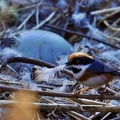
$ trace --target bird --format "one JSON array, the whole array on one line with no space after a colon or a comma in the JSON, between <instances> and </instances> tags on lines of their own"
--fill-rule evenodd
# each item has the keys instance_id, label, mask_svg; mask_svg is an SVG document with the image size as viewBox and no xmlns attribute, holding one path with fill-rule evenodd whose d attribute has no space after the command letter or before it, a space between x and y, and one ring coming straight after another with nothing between
<instances>
[{"instance_id":1,"label":"bird","mask_svg":"<svg viewBox=\"0 0 120 120\"><path fill-rule=\"evenodd\" d=\"M81 84L90 88L97 88L105 84L106 85L116 77L114 76L119 76L120 74L120 72L118 68L115 68L99 60L94 58L94 57L91 56L86 53L80 52L77 52L73 53L68 56L68 60L66 64L65 65L66 68L70 70L71 70L72 73L75 80L79 82Z\"/></svg>"}]
</instances>

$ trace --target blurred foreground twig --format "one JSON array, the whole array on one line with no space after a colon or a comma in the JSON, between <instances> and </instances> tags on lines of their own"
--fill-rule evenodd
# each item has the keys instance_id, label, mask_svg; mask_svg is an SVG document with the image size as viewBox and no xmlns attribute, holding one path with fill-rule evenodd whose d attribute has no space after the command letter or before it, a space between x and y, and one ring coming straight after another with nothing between
<instances>
[{"instance_id":1,"label":"blurred foreground twig","mask_svg":"<svg viewBox=\"0 0 120 120\"><path fill-rule=\"evenodd\" d=\"M39 107L40 109L45 110L53 110L55 109L59 111L74 111L72 110L77 111L81 111L80 108L81 107L77 104L55 104L49 103L51 104L46 103L48 104L44 103L33 103L27 102L23 102L22 101L22 105L24 105L29 104L27 105L31 106L32 109L35 109ZM120 106L111 106L95 105L81 105L85 111L96 112L96 111L103 112L109 112L107 111L112 112L118 112L116 113L120 112ZM17 104L21 103L21 102L17 101L4 100L0 100L0 107L11 107L15 104Z\"/></svg>"}]
</instances>

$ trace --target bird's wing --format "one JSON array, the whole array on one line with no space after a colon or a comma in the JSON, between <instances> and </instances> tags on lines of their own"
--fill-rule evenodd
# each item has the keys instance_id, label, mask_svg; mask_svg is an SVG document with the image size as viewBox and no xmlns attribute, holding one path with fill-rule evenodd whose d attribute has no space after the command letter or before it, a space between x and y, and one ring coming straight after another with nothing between
<instances>
[{"instance_id":1,"label":"bird's wing","mask_svg":"<svg viewBox=\"0 0 120 120\"><path fill-rule=\"evenodd\" d=\"M92 73L98 74L111 73L115 72L117 69L112 67L108 65L106 65L100 61L96 60L90 65L90 66L87 70Z\"/></svg>"}]
</instances>

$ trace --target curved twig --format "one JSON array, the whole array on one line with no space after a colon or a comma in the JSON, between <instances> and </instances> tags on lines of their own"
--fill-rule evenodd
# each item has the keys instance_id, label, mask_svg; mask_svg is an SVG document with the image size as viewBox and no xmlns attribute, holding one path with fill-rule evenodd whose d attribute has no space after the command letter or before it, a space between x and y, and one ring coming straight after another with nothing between
<instances>
[{"instance_id":1,"label":"curved twig","mask_svg":"<svg viewBox=\"0 0 120 120\"><path fill-rule=\"evenodd\" d=\"M10 58L9 58L5 61L3 61L1 68L6 66L8 64L15 62L20 62L32 64L40 66L44 66L50 68L56 67L56 65L40 60L37 60L32 58L22 57L12 57ZM62 72L70 76L71 77L73 77L72 73L68 70L64 69L63 68Z\"/></svg>"}]
</instances>

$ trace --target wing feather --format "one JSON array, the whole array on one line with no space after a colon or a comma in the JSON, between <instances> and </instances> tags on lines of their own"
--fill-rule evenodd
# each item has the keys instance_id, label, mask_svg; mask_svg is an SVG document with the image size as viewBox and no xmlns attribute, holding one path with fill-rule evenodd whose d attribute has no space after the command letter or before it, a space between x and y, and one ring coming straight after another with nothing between
<instances>
[{"instance_id":1,"label":"wing feather","mask_svg":"<svg viewBox=\"0 0 120 120\"><path fill-rule=\"evenodd\" d=\"M112 67L108 65L106 65L100 61L98 60L94 60L94 62L92 62L92 63L88 69L87 70L92 73L99 74L109 73L113 73L113 72L117 71L117 69Z\"/></svg>"}]
</instances>

